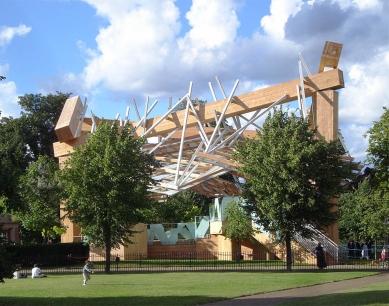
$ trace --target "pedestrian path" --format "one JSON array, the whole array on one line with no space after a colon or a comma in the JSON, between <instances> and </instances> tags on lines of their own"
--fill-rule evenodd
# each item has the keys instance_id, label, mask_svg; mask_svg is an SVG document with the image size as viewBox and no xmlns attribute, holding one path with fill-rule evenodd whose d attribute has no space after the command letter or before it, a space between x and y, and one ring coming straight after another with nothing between
<instances>
[{"instance_id":1,"label":"pedestrian path","mask_svg":"<svg viewBox=\"0 0 389 306\"><path fill-rule=\"evenodd\" d=\"M267 305L265 306L275 305L293 300L318 296L366 286L371 285L376 283L387 282L389 283L389 273L381 273L377 275L353 279L340 281L305 287L293 289L279 291L255 295L243 297L206 304L208 306L256 306Z\"/></svg>"}]
</instances>

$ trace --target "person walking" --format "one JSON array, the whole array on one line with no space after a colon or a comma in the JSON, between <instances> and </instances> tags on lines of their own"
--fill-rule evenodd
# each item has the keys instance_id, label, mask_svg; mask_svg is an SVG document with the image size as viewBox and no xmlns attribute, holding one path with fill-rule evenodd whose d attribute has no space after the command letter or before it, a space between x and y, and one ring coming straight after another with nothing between
<instances>
[{"instance_id":1,"label":"person walking","mask_svg":"<svg viewBox=\"0 0 389 306\"><path fill-rule=\"evenodd\" d=\"M361 258L359 259L367 258L369 260L368 250L367 241L362 245L362 249Z\"/></svg>"},{"instance_id":2,"label":"person walking","mask_svg":"<svg viewBox=\"0 0 389 306\"><path fill-rule=\"evenodd\" d=\"M381 266L383 269L386 265L387 268L387 261L388 257L386 256L388 256L387 252L387 248L388 247L384 246L381 253Z\"/></svg>"},{"instance_id":3,"label":"person walking","mask_svg":"<svg viewBox=\"0 0 389 306\"><path fill-rule=\"evenodd\" d=\"M90 274L92 274L93 273L92 268L93 265L91 261L87 260L86 259L85 266L83 268L83 285L86 285L87 281L89 281L91 279Z\"/></svg>"},{"instance_id":4,"label":"person walking","mask_svg":"<svg viewBox=\"0 0 389 306\"><path fill-rule=\"evenodd\" d=\"M351 237L350 239L347 246L348 248L348 258L352 259L353 258L355 257L355 244L353 239Z\"/></svg>"}]
</instances>

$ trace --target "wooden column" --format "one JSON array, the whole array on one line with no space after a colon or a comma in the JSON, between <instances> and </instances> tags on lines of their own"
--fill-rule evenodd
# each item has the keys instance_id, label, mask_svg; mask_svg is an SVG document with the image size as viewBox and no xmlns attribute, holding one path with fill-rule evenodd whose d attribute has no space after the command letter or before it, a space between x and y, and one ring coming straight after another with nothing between
<instances>
[{"instance_id":1,"label":"wooden column","mask_svg":"<svg viewBox=\"0 0 389 306\"><path fill-rule=\"evenodd\" d=\"M339 95L337 91L331 90L327 90L323 91L319 91L316 96L313 100L314 106L314 112L316 120L316 125L318 128L318 137L323 138L328 141L334 140L338 138L338 97Z\"/></svg>"},{"instance_id":2,"label":"wooden column","mask_svg":"<svg viewBox=\"0 0 389 306\"><path fill-rule=\"evenodd\" d=\"M338 99L339 93L333 90L327 90L323 91L319 91L316 96L311 100L314 105L314 113L316 121L316 125L318 129L318 138L323 138L327 141L330 141L338 139ZM333 241L338 244L339 243L338 224L337 222L326 229L328 237ZM337 204L339 199L333 198L331 201L332 203ZM337 206L332 209L337 210Z\"/></svg>"}]
</instances>

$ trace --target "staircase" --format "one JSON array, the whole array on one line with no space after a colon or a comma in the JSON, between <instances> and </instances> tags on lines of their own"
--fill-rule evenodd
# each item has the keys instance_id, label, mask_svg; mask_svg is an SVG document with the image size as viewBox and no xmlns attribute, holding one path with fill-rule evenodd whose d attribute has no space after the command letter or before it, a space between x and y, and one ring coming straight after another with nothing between
<instances>
[{"instance_id":1,"label":"staircase","mask_svg":"<svg viewBox=\"0 0 389 306\"><path fill-rule=\"evenodd\" d=\"M304 238L299 234L296 233L293 238L297 242L307 250L314 255L314 250L318 243L321 242L325 252L335 260L335 262L338 262L339 250L338 245L321 232L311 225L307 225L306 228L309 229L312 234L312 238Z\"/></svg>"}]
</instances>

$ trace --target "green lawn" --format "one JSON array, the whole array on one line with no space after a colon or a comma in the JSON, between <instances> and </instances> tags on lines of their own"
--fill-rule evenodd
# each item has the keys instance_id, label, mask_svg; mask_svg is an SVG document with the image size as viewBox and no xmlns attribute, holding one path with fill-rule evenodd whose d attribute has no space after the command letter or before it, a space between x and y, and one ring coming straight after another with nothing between
<instances>
[{"instance_id":1,"label":"green lawn","mask_svg":"<svg viewBox=\"0 0 389 306\"><path fill-rule=\"evenodd\" d=\"M375 284L368 286L356 289L344 291L337 293L315 297L313 298L296 300L292 302L284 303L279 305L286 306L309 306L313 305L350 306L366 305L373 306L385 306L389 305L389 280L388 282Z\"/></svg>"},{"instance_id":2,"label":"green lawn","mask_svg":"<svg viewBox=\"0 0 389 306\"><path fill-rule=\"evenodd\" d=\"M325 271L305 272L264 272L185 272L112 274L95 273L87 286L82 286L82 274L60 275L50 275L46 278L38 279L32 279L6 280L6 284L0 284L0 305L69 305L73 306L86 305L194 305L247 295L334 281L376 274L375 272L354 271L340 272Z\"/></svg>"}]
</instances>

